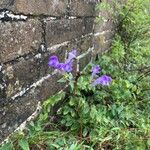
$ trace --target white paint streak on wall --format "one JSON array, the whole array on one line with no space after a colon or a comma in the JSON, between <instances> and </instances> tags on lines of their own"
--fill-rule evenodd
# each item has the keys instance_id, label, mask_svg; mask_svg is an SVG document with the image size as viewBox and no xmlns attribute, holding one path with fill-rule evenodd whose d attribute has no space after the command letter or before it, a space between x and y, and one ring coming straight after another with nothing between
<instances>
[{"instance_id":1,"label":"white paint streak on wall","mask_svg":"<svg viewBox=\"0 0 150 150\"><path fill-rule=\"evenodd\" d=\"M5 19L7 17L13 20L26 20L27 18L27 16L23 15L16 15L9 11L3 11L5 12L1 12L0 15L0 19Z\"/></svg>"}]
</instances>

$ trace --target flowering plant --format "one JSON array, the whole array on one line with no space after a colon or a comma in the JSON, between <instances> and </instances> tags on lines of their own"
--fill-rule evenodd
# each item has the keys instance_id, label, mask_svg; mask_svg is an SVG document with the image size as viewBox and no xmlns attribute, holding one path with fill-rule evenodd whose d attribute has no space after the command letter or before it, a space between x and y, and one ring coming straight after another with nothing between
<instances>
[{"instance_id":1,"label":"flowering plant","mask_svg":"<svg viewBox=\"0 0 150 150\"><path fill-rule=\"evenodd\" d=\"M51 56L48 63L49 67L50 67L54 68L57 72L63 75L63 78L58 82L64 82L69 83L71 89L66 99L66 104L63 105L57 112L57 114L61 120L60 122L66 127L64 128L71 128L71 130L75 130L79 132L79 136L80 138L84 136L86 136L87 124L90 123L92 127L95 122L95 126L96 125L95 120L96 119L95 112L96 112L95 102L94 98L89 101L88 99L93 97L91 96L94 95L96 91L96 88L101 87L101 88L106 87L107 87L111 84L112 80L111 76L106 75L102 75L100 76L102 70L99 65L92 65L92 70L91 68L89 72L87 75L87 70L79 71L77 66L76 74L72 73L74 64L74 61L78 59L77 54L77 50L71 50L73 51L69 52L67 60L63 63L59 61L58 57L55 55ZM92 123L91 120L92 119L95 118L93 121ZM97 123L100 121L96 121ZM100 86L97 85L102 85Z\"/></svg>"},{"instance_id":2,"label":"flowering plant","mask_svg":"<svg viewBox=\"0 0 150 150\"><path fill-rule=\"evenodd\" d=\"M74 75L73 69L75 60L78 59L76 51L69 53L68 58L64 63L60 62L57 56L51 56L49 62L49 66L55 68L57 72L63 74L63 78L59 82L68 82L71 87L67 93L63 92L54 95L44 102L42 110L38 118L34 123L32 122L27 130L18 134L13 136L10 141L0 148L1 150L14 149L41 149L60 150L64 149L71 150L71 149L78 150L86 149L89 150L128 149L128 150L137 149L143 150L150 149L150 119L149 115L150 109L150 83L150 66L149 35L147 32L149 28L149 17L150 17L148 9L149 0L131 0L123 7L123 11L117 11L117 17L120 23L118 24L117 34L111 48L110 52L100 57L102 58L96 62L101 65L101 69L98 65L89 65L89 70L87 69L81 72L78 72ZM113 77L113 83L110 76L104 75L107 73ZM56 104L58 109L52 107ZM51 113L50 111L55 109L56 111ZM138 5L141 1L143 4ZM102 2L100 4L102 7ZM112 5L114 10L114 5Z\"/></svg>"},{"instance_id":3,"label":"flowering plant","mask_svg":"<svg viewBox=\"0 0 150 150\"><path fill-rule=\"evenodd\" d=\"M51 67L55 69L61 73L63 74L67 73L71 73L73 70L73 63L75 58L76 60L77 55L77 51L75 50L71 50L73 51L69 52L67 60L66 59L65 63L61 63L56 55L51 56L48 63L49 67ZM112 78L111 77L106 75L102 75L102 76L94 80L92 83L93 86L100 85L98 84L105 86L109 86L112 81ZM96 75L99 74L101 70L101 69L99 65L94 65L92 68L92 72L91 70L92 74L91 79L93 79L98 76Z\"/></svg>"}]
</instances>

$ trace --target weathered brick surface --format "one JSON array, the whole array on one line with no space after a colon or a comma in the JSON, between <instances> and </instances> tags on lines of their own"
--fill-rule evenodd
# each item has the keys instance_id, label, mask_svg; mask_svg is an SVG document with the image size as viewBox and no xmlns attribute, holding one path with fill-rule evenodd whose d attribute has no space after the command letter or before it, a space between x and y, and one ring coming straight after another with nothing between
<instances>
[{"instance_id":1,"label":"weathered brick surface","mask_svg":"<svg viewBox=\"0 0 150 150\"><path fill-rule=\"evenodd\" d=\"M23 57L19 62L12 64L8 64L4 67L6 74L5 72L6 84L6 97L9 98L17 93L23 89L21 88L26 88L30 86L31 84L39 79L40 65L40 61L37 59L32 58L27 60L26 61Z\"/></svg>"},{"instance_id":2,"label":"weathered brick surface","mask_svg":"<svg viewBox=\"0 0 150 150\"><path fill-rule=\"evenodd\" d=\"M81 19L75 19L71 20L73 19L67 20L69 19L65 19L61 20L55 20L47 21L46 32L46 38L48 47L52 46L52 45L61 43L67 41L71 40L73 38L81 37L84 32L84 27L83 20Z\"/></svg>"},{"instance_id":3,"label":"weathered brick surface","mask_svg":"<svg viewBox=\"0 0 150 150\"><path fill-rule=\"evenodd\" d=\"M70 0L70 4L69 2L70 8L69 6L70 11L70 15L73 16L94 16L95 14L95 10L94 12L95 8L95 1L93 0L94 1L84 0Z\"/></svg>"},{"instance_id":4,"label":"weathered brick surface","mask_svg":"<svg viewBox=\"0 0 150 150\"><path fill-rule=\"evenodd\" d=\"M72 16L94 16L95 2L94 0L91 1L87 0L66 0L38 0L40 1L34 0L1 0L0 5L0 9L6 9L11 10L16 13L30 14L35 15L42 15L59 16L69 15Z\"/></svg>"},{"instance_id":5,"label":"weathered brick surface","mask_svg":"<svg viewBox=\"0 0 150 150\"><path fill-rule=\"evenodd\" d=\"M50 47L55 44L58 44L67 41L69 41L76 38L81 38L83 34L84 35L90 33L93 31L93 19L63 19L61 20L52 20L48 21L47 19L46 32L46 38L47 46Z\"/></svg>"},{"instance_id":6,"label":"weathered brick surface","mask_svg":"<svg viewBox=\"0 0 150 150\"><path fill-rule=\"evenodd\" d=\"M96 23L94 27L94 32L97 33L97 32L101 32L109 30L113 30L111 31L115 30L116 26L113 20L106 20L108 21L100 22L102 21L98 22L97 21L97 25Z\"/></svg>"},{"instance_id":7,"label":"weathered brick surface","mask_svg":"<svg viewBox=\"0 0 150 150\"><path fill-rule=\"evenodd\" d=\"M1 0L0 3L0 9L13 9L14 7L14 3L15 5L14 0Z\"/></svg>"},{"instance_id":8,"label":"weathered brick surface","mask_svg":"<svg viewBox=\"0 0 150 150\"><path fill-rule=\"evenodd\" d=\"M92 47L93 47L93 34L86 36L79 39L80 40L70 42L68 45L68 51L69 51L73 49L77 49L78 55L80 55L86 52L87 52L88 49Z\"/></svg>"},{"instance_id":9,"label":"weathered brick surface","mask_svg":"<svg viewBox=\"0 0 150 150\"><path fill-rule=\"evenodd\" d=\"M100 33L101 32L95 33L95 35L93 39L94 51L94 55L99 54L100 52L100 54L104 52L104 51L108 51L110 49L112 42L112 40L115 34L115 32L110 30L110 31L109 30L105 31L104 31Z\"/></svg>"},{"instance_id":10,"label":"weathered brick surface","mask_svg":"<svg viewBox=\"0 0 150 150\"><path fill-rule=\"evenodd\" d=\"M57 83L57 80L61 78L60 77L59 75L53 75L53 76L47 79L35 88L31 90L23 96L17 99L12 103L10 103L3 107L0 107L0 129L0 141L5 137L7 136L17 127L31 115L36 109L37 105L39 101L42 101L48 98L59 91L64 88L64 85L60 84L62 83Z\"/></svg>"},{"instance_id":11,"label":"weathered brick surface","mask_svg":"<svg viewBox=\"0 0 150 150\"><path fill-rule=\"evenodd\" d=\"M6 9L12 10L13 12L18 13L28 14L39 15L43 14L43 15L60 16L65 15L67 11L67 2L68 0L38 0L2 0L0 3L0 8L3 9L5 8Z\"/></svg>"},{"instance_id":12,"label":"weathered brick surface","mask_svg":"<svg viewBox=\"0 0 150 150\"><path fill-rule=\"evenodd\" d=\"M92 52L89 52L87 55L79 60L79 70L82 71L87 65L88 64L90 63L92 56Z\"/></svg>"},{"instance_id":13,"label":"weathered brick surface","mask_svg":"<svg viewBox=\"0 0 150 150\"><path fill-rule=\"evenodd\" d=\"M38 20L34 20L32 19L26 22L3 22L5 23L0 22L0 36L1 34L0 41L0 62L4 63L5 62L13 60L19 56L26 54L30 52L34 52L34 51L38 50L39 47L42 41L42 31L41 24Z\"/></svg>"},{"instance_id":14,"label":"weathered brick surface","mask_svg":"<svg viewBox=\"0 0 150 150\"><path fill-rule=\"evenodd\" d=\"M27 88L31 86L30 85L37 81L44 76L45 76L48 74L52 73L53 69L48 67L48 61L50 56L53 55L57 55L61 61L64 61L66 50L64 46L61 47L54 51L44 53L44 54L39 53L33 57L29 58L31 59L20 58L19 61L12 64L8 64L4 65L3 69L5 70L4 76L5 76L6 87L5 90L6 94L6 98L11 98L16 93L20 92L23 88Z\"/></svg>"},{"instance_id":15,"label":"weathered brick surface","mask_svg":"<svg viewBox=\"0 0 150 150\"><path fill-rule=\"evenodd\" d=\"M5 97L8 98L9 98L14 95L20 91L24 88L28 88L32 84L38 80L42 77L52 72L54 70L51 68L49 68L47 64L48 64L49 57L52 55L56 55L58 56L60 61L64 62L65 55L68 50L68 52L73 49L77 49L78 53L78 55L82 54L88 50L89 48L93 46L93 41L92 43L93 36L91 35L84 37L77 41L71 42L66 45L60 47L54 50L49 51L51 52L42 53L44 54L39 53L33 57L29 58L25 58L21 57L17 62L7 64L3 66L4 73L6 85L5 90Z\"/></svg>"},{"instance_id":16,"label":"weathered brick surface","mask_svg":"<svg viewBox=\"0 0 150 150\"><path fill-rule=\"evenodd\" d=\"M48 79L44 81L41 85L42 86L37 87L39 88L39 93L37 94L38 98L38 101L45 100L49 98L49 97L53 95L59 91L64 89L65 87L63 83L59 83L58 81L62 76L58 74L56 75L51 76L49 79Z\"/></svg>"},{"instance_id":17,"label":"weathered brick surface","mask_svg":"<svg viewBox=\"0 0 150 150\"><path fill-rule=\"evenodd\" d=\"M24 97L20 98L19 101L15 101L11 104L9 104L0 108L0 113L1 111L0 118L0 141L2 140L12 132L13 132L15 128L17 128L19 124L20 124L30 116L36 108L37 104L36 95L35 97L36 92L34 93L29 94Z\"/></svg>"},{"instance_id":18,"label":"weathered brick surface","mask_svg":"<svg viewBox=\"0 0 150 150\"><path fill-rule=\"evenodd\" d=\"M104 9L100 10L97 13L96 11L96 15L101 19L95 23L94 30L95 34L93 42L94 46L94 54L92 55L96 56L98 54L104 53L104 52L109 50L111 46L113 37L114 37L115 32L116 24L114 20L113 9L115 9L114 6L114 1L110 0L106 0L105 3L106 1L109 5L110 4L111 9L109 10Z\"/></svg>"},{"instance_id":19,"label":"weathered brick surface","mask_svg":"<svg viewBox=\"0 0 150 150\"><path fill-rule=\"evenodd\" d=\"M109 50L111 46L112 42L112 40L106 40L102 37L95 37L94 40L94 54L92 55L100 54L104 53L104 52Z\"/></svg>"},{"instance_id":20,"label":"weathered brick surface","mask_svg":"<svg viewBox=\"0 0 150 150\"><path fill-rule=\"evenodd\" d=\"M0 9L3 9L12 5L13 3L13 1L11 0L1 0L0 3Z\"/></svg>"},{"instance_id":21,"label":"weathered brick surface","mask_svg":"<svg viewBox=\"0 0 150 150\"><path fill-rule=\"evenodd\" d=\"M85 34L93 33L94 31L93 27L94 29L94 18L85 18L84 21L85 30Z\"/></svg>"}]
</instances>

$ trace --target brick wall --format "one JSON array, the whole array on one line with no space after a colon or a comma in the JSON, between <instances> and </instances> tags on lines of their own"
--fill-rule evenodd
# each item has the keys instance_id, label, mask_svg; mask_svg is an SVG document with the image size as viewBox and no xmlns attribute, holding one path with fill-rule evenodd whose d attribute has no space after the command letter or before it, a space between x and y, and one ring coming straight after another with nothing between
<instances>
[{"instance_id":1,"label":"brick wall","mask_svg":"<svg viewBox=\"0 0 150 150\"><path fill-rule=\"evenodd\" d=\"M1 0L0 3L0 141L10 134L12 132L35 111L38 103L46 99L64 87L63 85L56 83L60 76L52 73L55 70L48 68L47 64L50 55L55 54L63 61L68 51L74 48L78 49L78 55L86 54L85 57L80 59L80 69L84 68L88 62L98 54L109 49L114 33L113 23L110 17L99 24L95 25L95 5L97 0ZM101 15L107 16L107 13L101 12Z\"/></svg>"}]
</instances>

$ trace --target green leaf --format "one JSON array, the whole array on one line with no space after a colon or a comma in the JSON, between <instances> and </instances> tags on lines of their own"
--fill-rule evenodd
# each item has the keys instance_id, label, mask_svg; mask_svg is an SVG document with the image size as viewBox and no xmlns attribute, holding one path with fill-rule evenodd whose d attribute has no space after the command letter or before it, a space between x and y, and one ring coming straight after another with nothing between
<instances>
[{"instance_id":1,"label":"green leaf","mask_svg":"<svg viewBox=\"0 0 150 150\"><path fill-rule=\"evenodd\" d=\"M70 150L78 150L76 149L77 145L77 144L72 144L69 149Z\"/></svg>"},{"instance_id":2,"label":"green leaf","mask_svg":"<svg viewBox=\"0 0 150 150\"><path fill-rule=\"evenodd\" d=\"M69 102L70 106L74 106L76 101L75 98L71 97Z\"/></svg>"},{"instance_id":3,"label":"green leaf","mask_svg":"<svg viewBox=\"0 0 150 150\"><path fill-rule=\"evenodd\" d=\"M67 81L63 78L60 79L56 82L61 83L65 83Z\"/></svg>"},{"instance_id":4,"label":"green leaf","mask_svg":"<svg viewBox=\"0 0 150 150\"><path fill-rule=\"evenodd\" d=\"M83 110L83 114L86 115L89 113L90 109L88 105L88 104L85 103Z\"/></svg>"},{"instance_id":5,"label":"green leaf","mask_svg":"<svg viewBox=\"0 0 150 150\"><path fill-rule=\"evenodd\" d=\"M65 108L63 112L63 115L67 115L69 113L69 109L67 108Z\"/></svg>"},{"instance_id":6,"label":"green leaf","mask_svg":"<svg viewBox=\"0 0 150 150\"><path fill-rule=\"evenodd\" d=\"M1 148L0 146L0 150L13 150L13 146L12 143L8 143L4 144Z\"/></svg>"},{"instance_id":7,"label":"green leaf","mask_svg":"<svg viewBox=\"0 0 150 150\"><path fill-rule=\"evenodd\" d=\"M61 147L57 144L50 144L50 146L52 146L58 149L59 148Z\"/></svg>"},{"instance_id":8,"label":"green leaf","mask_svg":"<svg viewBox=\"0 0 150 150\"><path fill-rule=\"evenodd\" d=\"M60 92L62 93L59 93L53 96L46 100L43 104L43 109L48 112L49 112L51 107L54 106L54 105L65 97L65 92Z\"/></svg>"},{"instance_id":9,"label":"green leaf","mask_svg":"<svg viewBox=\"0 0 150 150\"><path fill-rule=\"evenodd\" d=\"M83 137L86 137L88 133L88 129L86 128L84 128L83 132L82 136L83 134Z\"/></svg>"},{"instance_id":10,"label":"green leaf","mask_svg":"<svg viewBox=\"0 0 150 150\"><path fill-rule=\"evenodd\" d=\"M70 81L69 84L71 88L72 92L74 89L74 82Z\"/></svg>"},{"instance_id":11,"label":"green leaf","mask_svg":"<svg viewBox=\"0 0 150 150\"><path fill-rule=\"evenodd\" d=\"M150 139L147 140L147 145L150 146Z\"/></svg>"},{"instance_id":12,"label":"green leaf","mask_svg":"<svg viewBox=\"0 0 150 150\"><path fill-rule=\"evenodd\" d=\"M95 106L94 104L91 108L90 117L93 119L96 117L97 111Z\"/></svg>"},{"instance_id":13,"label":"green leaf","mask_svg":"<svg viewBox=\"0 0 150 150\"><path fill-rule=\"evenodd\" d=\"M77 116L76 115L75 111L71 110L71 116L73 117Z\"/></svg>"},{"instance_id":14,"label":"green leaf","mask_svg":"<svg viewBox=\"0 0 150 150\"><path fill-rule=\"evenodd\" d=\"M18 142L20 146L22 149L23 150L30 150L28 141L26 141L28 140L24 138L24 139L19 140L19 142Z\"/></svg>"}]
</instances>

